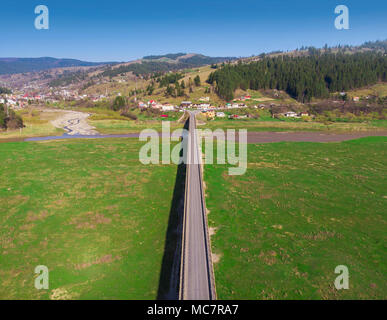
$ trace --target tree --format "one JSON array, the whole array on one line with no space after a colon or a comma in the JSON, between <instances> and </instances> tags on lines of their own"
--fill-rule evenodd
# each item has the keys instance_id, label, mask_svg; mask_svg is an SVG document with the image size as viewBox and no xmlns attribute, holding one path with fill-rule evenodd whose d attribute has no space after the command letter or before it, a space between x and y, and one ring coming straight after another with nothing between
<instances>
[{"instance_id":1,"label":"tree","mask_svg":"<svg viewBox=\"0 0 387 320\"><path fill-rule=\"evenodd\" d=\"M165 95L168 96L174 96L174 91L175 91L173 87L169 85L168 85L165 91Z\"/></svg>"},{"instance_id":2,"label":"tree","mask_svg":"<svg viewBox=\"0 0 387 320\"><path fill-rule=\"evenodd\" d=\"M146 91L147 95L152 95L152 94L154 90L154 84L153 82L147 86Z\"/></svg>"},{"instance_id":3,"label":"tree","mask_svg":"<svg viewBox=\"0 0 387 320\"><path fill-rule=\"evenodd\" d=\"M124 108L126 104L126 99L122 96L117 96L114 101L112 107L113 110L116 111L120 110Z\"/></svg>"},{"instance_id":4,"label":"tree","mask_svg":"<svg viewBox=\"0 0 387 320\"><path fill-rule=\"evenodd\" d=\"M197 75L194 79L195 86L200 86L201 82L199 75Z\"/></svg>"},{"instance_id":5,"label":"tree","mask_svg":"<svg viewBox=\"0 0 387 320\"><path fill-rule=\"evenodd\" d=\"M5 129L6 127L6 114L4 109L4 105L2 104L0 104L0 128Z\"/></svg>"}]
</instances>

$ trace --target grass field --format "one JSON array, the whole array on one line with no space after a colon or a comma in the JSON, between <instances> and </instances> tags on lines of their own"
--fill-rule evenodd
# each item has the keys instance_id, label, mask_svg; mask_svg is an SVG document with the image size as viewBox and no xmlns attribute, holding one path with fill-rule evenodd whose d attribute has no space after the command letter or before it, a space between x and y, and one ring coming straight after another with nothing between
<instances>
[{"instance_id":1,"label":"grass field","mask_svg":"<svg viewBox=\"0 0 387 320\"><path fill-rule=\"evenodd\" d=\"M27 109L24 109L16 112L21 116L22 116L25 127L20 130L20 129L4 131L0 131L0 139L8 139L32 137L41 136L52 136L59 135L63 134L64 130L55 127L49 122L59 116L59 112L42 112L39 110L35 109L31 111Z\"/></svg>"},{"instance_id":2,"label":"grass field","mask_svg":"<svg viewBox=\"0 0 387 320\"><path fill-rule=\"evenodd\" d=\"M348 92L348 95L351 99L356 96L359 97L374 96L382 98L383 97L387 96L387 83L380 83L364 88L356 89Z\"/></svg>"},{"instance_id":3,"label":"grass field","mask_svg":"<svg viewBox=\"0 0 387 320\"><path fill-rule=\"evenodd\" d=\"M134 133L138 133L145 129L153 129L158 131L162 131L162 121L153 120L145 121L116 120L89 120L88 123L96 128L97 131L102 134L119 134ZM179 123L175 121L170 123L171 131L181 128L184 125Z\"/></svg>"},{"instance_id":4,"label":"grass field","mask_svg":"<svg viewBox=\"0 0 387 320\"><path fill-rule=\"evenodd\" d=\"M162 112L162 114L168 115L168 118L161 118L160 115L154 114L146 114L146 112L142 112L138 109L130 111L139 118L136 120L132 120L126 117L120 115L120 112L115 111L104 108L83 108L79 111L88 112L92 114L88 120L89 124L95 127L98 132L102 134L114 134L137 133L145 129L154 129L161 132L162 125L162 121L169 121L171 126L171 130L174 130L183 126L183 124L177 121L185 114L177 112L170 111L166 112Z\"/></svg>"},{"instance_id":5,"label":"grass field","mask_svg":"<svg viewBox=\"0 0 387 320\"><path fill-rule=\"evenodd\" d=\"M0 245L0 299L155 299L157 295L165 241L177 169L175 165L142 165L137 158L141 143L134 139L101 139L97 140L73 140L32 143L25 142L5 143L0 144ZM34 285L34 267L41 264L49 267L50 290L35 290Z\"/></svg>"},{"instance_id":6,"label":"grass field","mask_svg":"<svg viewBox=\"0 0 387 320\"><path fill-rule=\"evenodd\" d=\"M218 299L387 299L386 207L387 203L387 137L371 137L341 143L281 143L248 145L248 168L245 175L229 176L224 165L206 165L204 171L209 224L214 233L211 238L215 262L215 275ZM346 265L349 269L349 290L336 291L334 281L337 276L334 271L337 265Z\"/></svg>"},{"instance_id":7,"label":"grass field","mask_svg":"<svg viewBox=\"0 0 387 320\"><path fill-rule=\"evenodd\" d=\"M253 132L262 131L330 131L328 132L368 131L387 130L387 122L383 120L375 120L361 123L349 122L336 122L328 124L317 122L307 122L290 120L282 121L278 120L268 121L264 121L252 119L216 119L216 120L204 122L199 128L207 128L213 130L220 128L225 130L228 129L246 129Z\"/></svg>"}]
</instances>

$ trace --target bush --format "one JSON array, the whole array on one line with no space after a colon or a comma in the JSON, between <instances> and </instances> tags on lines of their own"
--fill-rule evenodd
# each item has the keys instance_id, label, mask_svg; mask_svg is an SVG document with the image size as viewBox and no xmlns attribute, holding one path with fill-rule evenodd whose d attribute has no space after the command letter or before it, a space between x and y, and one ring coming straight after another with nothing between
<instances>
[{"instance_id":1,"label":"bush","mask_svg":"<svg viewBox=\"0 0 387 320\"><path fill-rule=\"evenodd\" d=\"M21 117L14 112L13 110L9 110L9 116L7 116L6 107L2 104L0 104L0 128L3 129L16 129L24 127L23 121Z\"/></svg>"},{"instance_id":2,"label":"bush","mask_svg":"<svg viewBox=\"0 0 387 320\"><path fill-rule=\"evenodd\" d=\"M126 117L132 120L136 120L138 119L136 115L135 114L131 112L126 110L127 111L122 111L121 113L121 117L122 116Z\"/></svg>"}]
</instances>

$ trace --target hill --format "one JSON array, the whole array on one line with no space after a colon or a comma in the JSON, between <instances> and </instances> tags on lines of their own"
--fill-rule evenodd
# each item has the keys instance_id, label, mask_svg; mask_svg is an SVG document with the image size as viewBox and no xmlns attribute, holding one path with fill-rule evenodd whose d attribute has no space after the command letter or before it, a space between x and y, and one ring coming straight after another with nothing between
<instances>
[{"instance_id":1,"label":"hill","mask_svg":"<svg viewBox=\"0 0 387 320\"><path fill-rule=\"evenodd\" d=\"M84 66L94 66L107 64L111 64L113 62L90 62L73 59L60 59L49 57L42 57L40 58L0 58L0 74L11 74L31 72L44 70L56 68L75 67Z\"/></svg>"},{"instance_id":2,"label":"hill","mask_svg":"<svg viewBox=\"0 0 387 320\"><path fill-rule=\"evenodd\" d=\"M178 53L176 54L154 55L144 57L144 58L133 63L126 63L113 66L104 71L102 75L112 77L125 73L132 72L137 75L143 75L161 72L175 71L185 69L201 67L207 65L215 64L227 61L231 61L237 59L234 57L211 57L200 54L192 54Z\"/></svg>"}]
</instances>

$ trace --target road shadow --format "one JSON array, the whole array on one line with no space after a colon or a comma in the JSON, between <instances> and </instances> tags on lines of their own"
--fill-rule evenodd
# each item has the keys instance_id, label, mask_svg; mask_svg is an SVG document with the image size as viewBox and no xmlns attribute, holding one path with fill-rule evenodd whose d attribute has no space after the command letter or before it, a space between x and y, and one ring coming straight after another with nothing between
<instances>
[{"instance_id":1,"label":"road shadow","mask_svg":"<svg viewBox=\"0 0 387 320\"><path fill-rule=\"evenodd\" d=\"M171 205L165 243L164 252L160 274L157 298L159 300L177 300L179 296L180 268L181 256L182 234L184 208L186 167L185 161L177 167L174 190ZM184 123L184 128L188 130L189 124L189 119ZM183 157L183 149L179 155Z\"/></svg>"}]
</instances>

